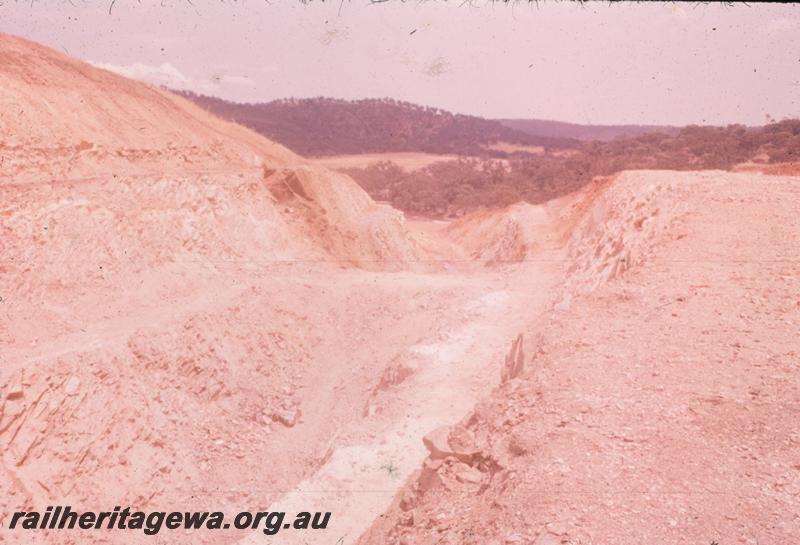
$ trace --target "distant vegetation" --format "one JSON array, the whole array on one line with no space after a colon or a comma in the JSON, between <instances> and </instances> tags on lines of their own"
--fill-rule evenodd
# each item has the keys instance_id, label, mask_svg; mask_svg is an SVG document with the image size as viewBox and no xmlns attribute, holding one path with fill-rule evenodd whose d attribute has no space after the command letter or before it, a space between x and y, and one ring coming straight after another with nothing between
<instances>
[{"instance_id":1,"label":"distant vegetation","mask_svg":"<svg viewBox=\"0 0 800 545\"><path fill-rule=\"evenodd\" d=\"M567 148L578 144L577 140L536 136L508 127L497 121L467 115L455 114L436 108L422 106L390 99L371 99L350 101L327 98L287 99L258 104L242 104L186 92L178 92L216 115L246 126L302 155L314 157L332 155L386 152L418 152L480 156L507 157L509 153L488 147L501 142L523 146L554 148Z\"/></svg>"},{"instance_id":2,"label":"distant vegetation","mask_svg":"<svg viewBox=\"0 0 800 545\"><path fill-rule=\"evenodd\" d=\"M713 127L688 126L671 135L656 133L605 142L589 142L568 153L550 153L500 160L467 158L460 160L437 163L409 173L393 163L384 161L362 169L345 170L377 200L389 201L392 205L410 214L432 217L453 217L484 207L501 207L520 201L540 203L578 189L597 176L604 176L631 169L671 169L676 170L729 169L738 163L753 160L772 163L796 163L800 154L800 119L775 123L759 128L747 128L743 126Z\"/></svg>"},{"instance_id":3,"label":"distant vegetation","mask_svg":"<svg viewBox=\"0 0 800 545\"><path fill-rule=\"evenodd\" d=\"M377 200L387 201L407 213L430 217L454 217L484 207L501 207L520 201L539 203L572 192L597 177L632 169L671 169L675 170L728 169L741 162L797 163L800 150L800 120L783 121L756 128L734 125L726 127L689 126L685 128L630 125L588 126L536 120L490 120L388 99L373 99L350 101L326 98L280 100L262 104L239 104L186 92L179 93L221 117L243 124L303 155L314 156L392 152L421 152L464 156L460 160L435 163L411 172L388 160L363 168L344 169ZM544 147L544 153L514 152L515 146ZM502 142L513 146L490 147Z\"/></svg>"},{"instance_id":4,"label":"distant vegetation","mask_svg":"<svg viewBox=\"0 0 800 545\"><path fill-rule=\"evenodd\" d=\"M638 136L649 133L658 132L668 134L676 134L681 127L669 126L645 125L586 125L547 120L529 119L498 119L501 123L513 129L535 136L546 136L554 138L576 139L583 141L599 140L604 141L612 140L619 137L625 137Z\"/></svg>"}]
</instances>

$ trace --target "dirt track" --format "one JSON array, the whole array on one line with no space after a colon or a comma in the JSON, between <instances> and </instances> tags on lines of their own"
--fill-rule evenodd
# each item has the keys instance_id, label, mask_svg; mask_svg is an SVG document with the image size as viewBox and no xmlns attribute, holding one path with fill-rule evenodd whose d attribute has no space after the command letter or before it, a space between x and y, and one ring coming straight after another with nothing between
<instances>
[{"instance_id":1,"label":"dirt track","mask_svg":"<svg viewBox=\"0 0 800 545\"><path fill-rule=\"evenodd\" d=\"M400 485L417 469L428 455L421 438L435 428L456 423L500 381L501 362L515 333L527 327L544 309L548 298L552 296L553 263L535 263L522 271L488 274L449 274L442 278L435 277L379 274L372 282L384 285L387 291L407 282L427 287L422 294L425 308L406 315L398 326L411 332L405 342L393 346L394 356L372 368L355 369L355 360L330 361L332 367L351 367L352 374L343 378L369 386L362 412L336 429L330 457L290 493L279 498L270 508L287 512L309 510L332 511L337 514L325 534L286 533L280 536L283 543L329 543L332 535L351 543L387 508ZM384 336L365 341L370 345L351 346L353 355L385 342ZM321 413L329 411L316 395L308 403L316 402ZM257 533L243 542L258 543L263 541L263 535ZM431 326L419 327L433 317Z\"/></svg>"}]
</instances>

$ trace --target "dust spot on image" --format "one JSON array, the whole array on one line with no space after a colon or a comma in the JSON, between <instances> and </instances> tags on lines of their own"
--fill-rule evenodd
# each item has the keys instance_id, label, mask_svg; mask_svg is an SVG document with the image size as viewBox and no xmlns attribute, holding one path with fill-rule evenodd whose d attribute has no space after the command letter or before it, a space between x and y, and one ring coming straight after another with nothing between
<instances>
[{"instance_id":1,"label":"dust spot on image","mask_svg":"<svg viewBox=\"0 0 800 545\"><path fill-rule=\"evenodd\" d=\"M321 44L327 46L332 44L338 41L342 41L347 39L349 35L347 28L332 28L326 30L320 40Z\"/></svg>"},{"instance_id":2,"label":"dust spot on image","mask_svg":"<svg viewBox=\"0 0 800 545\"><path fill-rule=\"evenodd\" d=\"M423 73L430 77L435 77L443 75L451 70L450 65L444 57L437 57L424 66Z\"/></svg>"}]
</instances>

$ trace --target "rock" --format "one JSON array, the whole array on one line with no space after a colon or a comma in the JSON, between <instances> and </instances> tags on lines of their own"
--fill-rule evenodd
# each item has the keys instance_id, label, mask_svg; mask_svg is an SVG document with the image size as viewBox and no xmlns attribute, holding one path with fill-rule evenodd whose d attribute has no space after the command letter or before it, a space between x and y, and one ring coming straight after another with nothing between
<instances>
[{"instance_id":1,"label":"rock","mask_svg":"<svg viewBox=\"0 0 800 545\"><path fill-rule=\"evenodd\" d=\"M448 442L450 429L447 425L434 430L423 437L423 442L430 454L430 458L435 460L442 459L453 455Z\"/></svg>"},{"instance_id":2,"label":"rock","mask_svg":"<svg viewBox=\"0 0 800 545\"><path fill-rule=\"evenodd\" d=\"M532 438L527 437L517 432L511 434L508 440L508 451L515 456L524 456L532 452L536 446Z\"/></svg>"},{"instance_id":3,"label":"rock","mask_svg":"<svg viewBox=\"0 0 800 545\"><path fill-rule=\"evenodd\" d=\"M538 536L533 545L561 545L561 540L558 536L546 531Z\"/></svg>"},{"instance_id":4,"label":"rock","mask_svg":"<svg viewBox=\"0 0 800 545\"><path fill-rule=\"evenodd\" d=\"M570 309L571 299L569 296L567 296L553 306L553 310L560 312L565 312Z\"/></svg>"},{"instance_id":5,"label":"rock","mask_svg":"<svg viewBox=\"0 0 800 545\"><path fill-rule=\"evenodd\" d=\"M468 430L462 426L458 426L451 428L447 426L443 426L432 431L423 438L423 442L430 454L430 458L434 460L440 460L449 457L454 457L460 461L471 465L481 452L474 446L474 435Z\"/></svg>"},{"instance_id":6,"label":"rock","mask_svg":"<svg viewBox=\"0 0 800 545\"><path fill-rule=\"evenodd\" d=\"M23 373L20 373L18 377L13 378L8 382L4 384L0 382L0 393L2 393L0 399L3 397L10 401L18 400L24 398L24 388L23 383L25 382Z\"/></svg>"},{"instance_id":7,"label":"rock","mask_svg":"<svg viewBox=\"0 0 800 545\"><path fill-rule=\"evenodd\" d=\"M21 386L13 387L9 389L6 395L6 399L11 401L20 399L24 396L24 392Z\"/></svg>"},{"instance_id":8,"label":"rock","mask_svg":"<svg viewBox=\"0 0 800 545\"><path fill-rule=\"evenodd\" d=\"M414 373L413 369L398 362L396 362L385 369L376 388L378 390L384 390L401 383Z\"/></svg>"},{"instance_id":9,"label":"rock","mask_svg":"<svg viewBox=\"0 0 800 545\"><path fill-rule=\"evenodd\" d=\"M489 471L493 474L502 469L511 467L510 466L509 456L501 441L492 445L490 455L486 461L489 462Z\"/></svg>"},{"instance_id":10,"label":"rock","mask_svg":"<svg viewBox=\"0 0 800 545\"><path fill-rule=\"evenodd\" d=\"M468 429L461 425L457 425L448 433L448 445L454 452L469 455L475 452L475 438L473 433Z\"/></svg>"},{"instance_id":11,"label":"rock","mask_svg":"<svg viewBox=\"0 0 800 545\"><path fill-rule=\"evenodd\" d=\"M298 422L302 412L296 407L295 408L281 409L273 412L272 417L273 420L282 424L288 427L294 427Z\"/></svg>"},{"instance_id":12,"label":"rock","mask_svg":"<svg viewBox=\"0 0 800 545\"><path fill-rule=\"evenodd\" d=\"M399 505L400 509L405 512L412 510L415 507L417 498L414 492L407 487L403 492Z\"/></svg>"},{"instance_id":13,"label":"rock","mask_svg":"<svg viewBox=\"0 0 800 545\"><path fill-rule=\"evenodd\" d=\"M77 392L81 382L77 376L73 375L69 379L66 383L64 389L65 393L69 396L77 395Z\"/></svg>"},{"instance_id":14,"label":"rock","mask_svg":"<svg viewBox=\"0 0 800 545\"><path fill-rule=\"evenodd\" d=\"M565 522L552 522L546 524L546 529L550 532L556 535L560 536L564 535L568 533L568 528Z\"/></svg>"},{"instance_id":15,"label":"rock","mask_svg":"<svg viewBox=\"0 0 800 545\"><path fill-rule=\"evenodd\" d=\"M506 356L501 375L501 383L505 383L517 377L522 373L524 366L523 335L519 334L512 344L510 351Z\"/></svg>"},{"instance_id":16,"label":"rock","mask_svg":"<svg viewBox=\"0 0 800 545\"><path fill-rule=\"evenodd\" d=\"M423 494L428 491L443 485L443 481L438 471L442 463L441 461L426 460L417 482L420 493Z\"/></svg>"},{"instance_id":17,"label":"rock","mask_svg":"<svg viewBox=\"0 0 800 545\"><path fill-rule=\"evenodd\" d=\"M464 484L481 484L484 478L484 474L477 469L465 464L460 464L455 474L457 480Z\"/></svg>"}]
</instances>

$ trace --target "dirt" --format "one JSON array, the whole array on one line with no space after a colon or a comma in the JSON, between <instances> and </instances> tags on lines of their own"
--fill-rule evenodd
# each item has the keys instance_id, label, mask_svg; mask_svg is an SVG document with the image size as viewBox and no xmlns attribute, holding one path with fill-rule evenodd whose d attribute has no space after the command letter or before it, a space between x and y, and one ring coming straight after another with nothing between
<instances>
[{"instance_id":1,"label":"dirt","mask_svg":"<svg viewBox=\"0 0 800 545\"><path fill-rule=\"evenodd\" d=\"M313 163L325 167L338 170L354 168L365 168L383 161L389 161L396 164L407 171L419 170L438 162L453 161L459 159L459 155L452 155L406 152L388 152L386 153L378 153L345 155L329 156L312 159Z\"/></svg>"},{"instance_id":2,"label":"dirt","mask_svg":"<svg viewBox=\"0 0 800 545\"><path fill-rule=\"evenodd\" d=\"M236 125L220 121L176 96L91 67L30 42L0 35L0 324L0 542L31 544L31 534L7 529L10 512L60 504L97 512L125 504L144 510L333 511L328 530L279 533L280 543L475 544L792 543L800 527L800 445L796 334L800 316L799 178L755 173L629 172L591 184L579 192L541 206L519 205L444 223L413 219L370 199L350 178L304 159ZM139 532L37 532L35 543L153 543ZM261 543L264 534L227 530L172 532L170 543Z\"/></svg>"},{"instance_id":3,"label":"dirt","mask_svg":"<svg viewBox=\"0 0 800 545\"><path fill-rule=\"evenodd\" d=\"M392 506L359 543L482 544L795 543L800 524L800 468L796 459L800 442L796 328L800 320L798 178L724 173L630 172L615 180L594 202L595 206L575 231L567 272L553 305L536 327L526 328L526 371L518 378L499 386L459 423L472 440L467 452L479 452L467 463L453 455L438 461L432 455L396 496Z\"/></svg>"}]
</instances>

